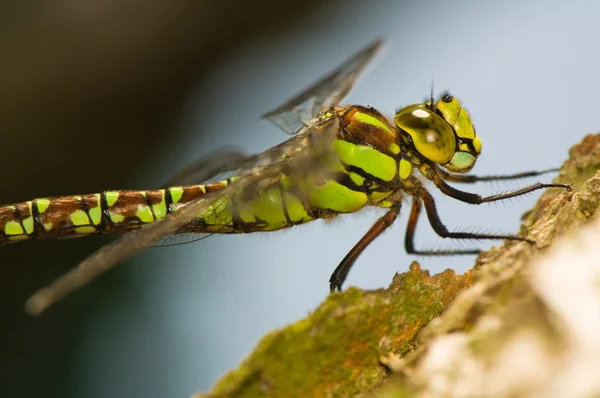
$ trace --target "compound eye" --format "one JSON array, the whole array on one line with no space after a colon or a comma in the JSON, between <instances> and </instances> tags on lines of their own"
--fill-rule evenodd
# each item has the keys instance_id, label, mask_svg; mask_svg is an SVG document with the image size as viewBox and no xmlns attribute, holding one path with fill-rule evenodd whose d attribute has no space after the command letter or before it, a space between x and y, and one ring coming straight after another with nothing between
<instances>
[{"instance_id":1,"label":"compound eye","mask_svg":"<svg viewBox=\"0 0 600 398\"><path fill-rule=\"evenodd\" d=\"M454 155L456 150L456 139L452 128L439 116L424 105L411 105L398 111L394 120L396 125L411 136L415 149L423 156L430 161L441 164L448 163Z\"/></svg>"},{"instance_id":2,"label":"compound eye","mask_svg":"<svg viewBox=\"0 0 600 398\"><path fill-rule=\"evenodd\" d=\"M444 165L444 167L453 172L466 172L470 170L474 166L476 158L471 153L458 151L454 155L451 160L451 161Z\"/></svg>"}]
</instances>

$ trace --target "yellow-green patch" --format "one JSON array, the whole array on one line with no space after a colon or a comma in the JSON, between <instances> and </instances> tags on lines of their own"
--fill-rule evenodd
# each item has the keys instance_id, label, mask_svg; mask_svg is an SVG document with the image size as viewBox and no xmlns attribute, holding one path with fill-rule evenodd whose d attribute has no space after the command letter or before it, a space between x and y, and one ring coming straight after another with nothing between
<instances>
[{"instance_id":1,"label":"yellow-green patch","mask_svg":"<svg viewBox=\"0 0 600 398\"><path fill-rule=\"evenodd\" d=\"M20 223L16 221L9 221L5 224L4 231L6 235L22 235L24 232L22 227Z\"/></svg>"},{"instance_id":2,"label":"yellow-green patch","mask_svg":"<svg viewBox=\"0 0 600 398\"><path fill-rule=\"evenodd\" d=\"M458 99L454 97L449 103L442 100L438 101L437 105L436 105L442 114L444 119L453 126L456 135L462 138L474 139L475 133L470 116L467 110L463 108Z\"/></svg>"},{"instance_id":3,"label":"yellow-green patch","mask_svg":"<svg viewBox=\"0 0 600 398\"><path fill-rule=\"evenodd\" d=\"M409 161L405 159L401 159L399 165L399 178L403 180L409 177L412 171L412 165Z\"/></svg>"},{"instance_id":4,"label":"yellow-green patch","mask_svg":"<svg viewBox=\"0 0 600 398\"><path fill-rule=\"evenodd\" d=\"M172 202L176 204L177 203L180 201L183 194L183 187L171 187L169 189L172 200ZM205 191L206 190L202 191L205 192Z\"/></svg>"},{"instance_id":5,"label":"yellow-green patch","mask_svg":"<svg viewBox=\"0 0 600 398\"><path fill-rule=\"evenodd\" d=\"M393 191L389 191L385 192L372 192L370 196L372 201L373 201L377 203L391 195Z\"/></svg>"},{"instance_id":6,"label":"yellow-green patch","mask_svg":"<svg viewBox=\"0 0 600 398\"><path fill-rule=\"evenodd\" d=\"M29 238L29 236L27 235L16 235L12 236L9 236L8 239L12 241L24 240Z\"/></svg>"},{"instance_id":7,"label":"yellow-green patch","mask_svg":"<svg viewBox=\"0 0 600 398\"><path fill-rule=\"evenodd\" d=\"M34 229L34 221L33 216L30 216L22 221L24 229L26 234L30 234L33 233Z\"/></svg>"},{"instance_id":8,"label":"yellow-green patch","mask_svg":"<svg viewBox=\"0 0 600 398\"><path fill-rule=\"evenodd\" d=\"M89 215L92 221L93 225L99 225L101 222L101 209L100 202L98 199L98 205L95 207L89 210Z\"/></svg>"},{"instance_id":9,"label":"yellow-green patch","mask_svg":"<svg viewBox=\"0 0 600 398\"><path fill-rule=\"evenodd\" d=\"M45 198L41 198L36 200L36 204L38 212L39 213L41 214L45 212L49 206L50 204L50 200Z\"/></svg>"},{"instance_id":10,"label":"yellow-green patch","mask_svg":"<svg viewBox=\"0 0 600 398\"><path fill-rule=\"evenodd\" d=\"M212 205L198 215L199 218L203 219L205 223L209 226L215 226L232 225L233 222L230 209L230 198L224 198L219 200L218 200Z\"/></svg>"},{"instance_id":11,"label":"yellow-green patch","mask_svg":"<svg viewBox=\"0 0 600 398\"><path fill-rule=\"evenodd\" d=\"M263 229L270 230L280 229L288 223L285 215L282 200L280 187L274 186L262 191L261 190L258 200L253 200L244 204L240 204L239 209L239 215L242 220L247 223L251 223L256 222L258 218L268 224Z\"/></svg>"},{"instance_id":12,"label":"yellow-green patch","mask_svg":"<svg viewBox=\"0 0 600 398\"><path fill-rule=\"evenodd\" d=\"M315 206L320 208L333 210L339 212L351 212L356 211L363 207L366 203L368 198L366 193L354 191L334 181L328 181L323 185L311 184L309 195L310 203Z\"/></svg>"},{"instance_id":13,"label":"yellow-green patch","mask_svg":"<svg viewBox=\"0 0 600 398\"><path fill-rule=\"evenodd\" d=\"M154 217L151 210L149 206L145 205L138 205L136 215L142 222L146 223L154 221Z\"/></svg>"},{"instance_id":14,"label":"yellow-green patch","mask_svg":"<svg viewBox=\"0 0 600 398\"><path fill-rule=\"evenodd\" d=\"M350 172L349 175L352 181L358 186L362 186L364 182L365 178L358 174L353 172Z\"/></svg>"},{"instance_id":15,"label":"yellow-green patch","mask_svg":"<svg viewBox=\"0 0 600 398\"><path fill-rule=\"evenodd\" d=\"M396 173L396 161L391 157L365 145L357 145L344 140L336 140L334 143L334 148L339 155L341 160L346 164L358 167L370 174L385 181L391 181L394 177Z\"/></svg>"},{"instance_id":16,"label":"yellow-green patch","mask_svg":"<svg viewBox=\"0 0 600 398\"><path fill-rule=\"evenodd\" d=\"M362 123L369 124L378 128L385 130L387 133L392 134L392 132L390 128L384 123L380 120L373 116L369 114L361 112L356 112L354 116L355 119Z\"/></svg>"},{"instance_id":17,"label":"yellow-green patch","mask_svg":"<svg viewBox=\"0 0 600 398\"><path fill-rule=\"evenodd\" d=\"M115 191L106 191L105 194L105 196L108 207L112 207L118 199L119 197L119 192Z\"/></svg>"},{"instance_id":18,"label":"yellow-green patch","mask_svg":"<svg viewBox=\"0 0 600 398\"><path fill-rule=\"evenodd\" d=\"M89 234L97 232L96 228L92 226L81 226L75 228L75 232L79 234Z\"/></svg>"},{"instance_id":19,"label":"yellow-green patch","mask_svg":"<svg viewBox=\"0 0 600 398\"><path fill-rule=\"evenodd\" d=\"M122 215L117 213L113 214L111 212L110 217L110 219L112 223L117 224L121 223L124 221L125 217Z\"/></svg>"},{"instance_id":20,"label":"yellow-green patch","mask_svg":"<svg viewBox=\"0 0 600 398\"><path fill-rule=\"evenodd\" d=\"M384 200L378 203L379 207L384 208L390 208L393 204L392 202L387 200Z\"/></svg>"},{"instance_id":21,"label":"yellow-green patch","mask_svg":"<svg viewBox=\"0 0 600 398\"><path fill-rule=\"evenodd\" d=\"M167 213L166 203L164 197L164 193L162 199L159 204L153 204L152 207L154 214L158 220L159 219L165 217Z\"/></svg>"},{"instance_id":22,"label":"yellow-green patch","mask_svg":"<svg viewBox=\"0 0 600 398\"><path fill-rule=\"evenodd\" d=\"M43 223L43 226L45 231L50 231L53 227L53 223L51 222L47 222L49 223Z\"/></svg>"},{"instance_id":23,"label":"yellow-green patch","mask_svg":"<svg viewBox=\"0 0 600 398\"><path fill-rule=\"evenodd\" d=\"M286 193L285 200L289 217L292 222L305 222L311 220L311 218L306 211L301 201L297 197L290 193Z\"/></svg>"},{"instance_id":24,"label":"yellow-green patch","mask_svg":"<svg viewBox=\"0 0 600 398\"><path fill-rule=\"evenodd\" d=\"M393 143L389 146L388 150L393 154L396 155L400 153L400 147L398 144L394 143Z\"/></svg>"},{"instance_id":25,"label":"yellow-green patch","mask_svg":"<svg viewBox=\"0 0 600 398\"><path fill-rule=\"evenodd\" d=\"M71 214L70 218L73 225L78 226L88 225L90 224L90 220L86 212L82 210L76 210Z\"/></svg>"},{"instance_id":26,"label":"yellow-green patch","mask_svg":"<svg viewBox=\"0 0 600 398\"><path fill-rule=\"evenodd\" d=\"M477 135L473 140L473 145L477 153L481 153L482 148L482 144L481 140Z\"/></svg>"}]
</instances>

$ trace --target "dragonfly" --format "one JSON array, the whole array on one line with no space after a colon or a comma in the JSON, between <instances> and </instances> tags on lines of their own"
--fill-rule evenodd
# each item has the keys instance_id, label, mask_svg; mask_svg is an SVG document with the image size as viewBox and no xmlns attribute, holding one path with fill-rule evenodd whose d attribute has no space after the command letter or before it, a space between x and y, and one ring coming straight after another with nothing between
<instances>
[{"instance_id":1,"label":"dragonfly","mask_svg":"<svg viewBox=\"0 0 600 398\"><path fill-rule=\"evenodd\" d=\"M423 102L401 108L390 119L371 106L340 105L359 77L383 46L383 40L378 39L360 50L328 74L277 108L262 116L292 136L288 140L257 155L249 156L237 151L220 153L200 159L176 174L166 188L142 191L130 190L111 190L92 194L42 198L0 207L0 245L26 240L79 237L97 234L122 234L119 238L98 250L51 284L35 292L27 301L25 307L29 314L37 316L53 304L146 247L186 243L215 234L270 232L321 219L328 219L368 207L379 207L386 211L344 257L332 273L329 283L331 293L340 290L351 268L365 248L396 220L404 202L412 202L404 243L407 254L435 256L478 254L480 249L440 250L418 250L414 244L416 225L423 209L432 228L442 238L477 240L502 239L535 243L525 236L450 231L440 219L435 201L425 183L429 181L444 194L459 201L475 205L508 199L534 191L553 187L570 190L570 185L537 183L504 193L484 196L457 189L449 184L513 179L535 176L555 170L533 171L509 175L479 176L469 174L482 150L482 141L477 134L469 113L455 96L446 91L436 98L432 94Z\"/></svg>"}]
</instances>

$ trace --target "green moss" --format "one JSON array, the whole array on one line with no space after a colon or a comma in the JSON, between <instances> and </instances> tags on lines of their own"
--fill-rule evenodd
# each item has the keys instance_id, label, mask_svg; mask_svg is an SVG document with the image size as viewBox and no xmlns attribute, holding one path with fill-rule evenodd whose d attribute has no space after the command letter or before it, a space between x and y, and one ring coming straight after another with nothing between
<instances>
[{"instance_id":1,"label":"green moss","mask_svg":"<svg viewBox=\"0 0 600 398\"><path fill-rule=\"evenodd\" d=\"M455 287L456 283L463 283L463 279L448 271L442 274L431 277L414 262L410 272L396 276L389 289L367 292L354 288L330 295L321 306L306 318L288 327L265 336L256 349L242 364L239 369L231 372L216 385L210 396L259 397L263 396L278 397L345 395L354 396L377 387L386 379L388 371L380 362L380 358L391 353L402 354L414 349L416 336L420 329L441 312L449 300L445 290L459 291Z\"/></svg>"}]
</instances>

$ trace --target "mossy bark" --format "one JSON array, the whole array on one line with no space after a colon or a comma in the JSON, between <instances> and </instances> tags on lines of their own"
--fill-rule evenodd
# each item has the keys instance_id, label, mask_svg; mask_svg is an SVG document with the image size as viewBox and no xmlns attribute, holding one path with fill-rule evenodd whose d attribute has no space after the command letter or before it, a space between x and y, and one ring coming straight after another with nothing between
<instances>
[{"instance_id":1,"label":"mossy bark","mask_svg":"<svg viewBox=\"0 0 600 398\"><path fill-rule=\"evenodd\" d=\"M578 238L583 225L593 218L600 202L600 135L586 136L581 143L573 147L555 182L572 184L573 192L557 189L548 189L523 219L522 233L535 240L536 244L508 242L480 255L473 269L462 275L457 275L450 269L432 277L414 261L409 272L396 275L388 289L365 291L353 288L331 295L307 318L264 337L255 350L241 365L218 382L211 392L197 396L216 397L245 397L464 396L528 396L562 390L548 390L552 383L569 372L586 366L573 362L573 368L566 369L560 358L568 357L577 346L569 335L595 335L572 329L576 322L560 311L563 298L559 290L547 286L560 286L563 271L578 273L577 249L573 253L573 261L562 268L553 267L553 246L572 240L597 241L600 251L600 237L592 232ZM600 307L600 289L585 285L597 269L600 276L600 254L598 266L585 268L589 275L570 287L572 296L579 289L590 291L591 302L596 291ZM579 303L576 312L586 315L585 303ZM576 341L593 346L595 342L584 338ZM600 325L600 313L588 313L588 317L596 317ZM547 272L542 272L544 261L550 261ZM597 343L600 348L600 329Z\"/></svg>"}]
</instances>

